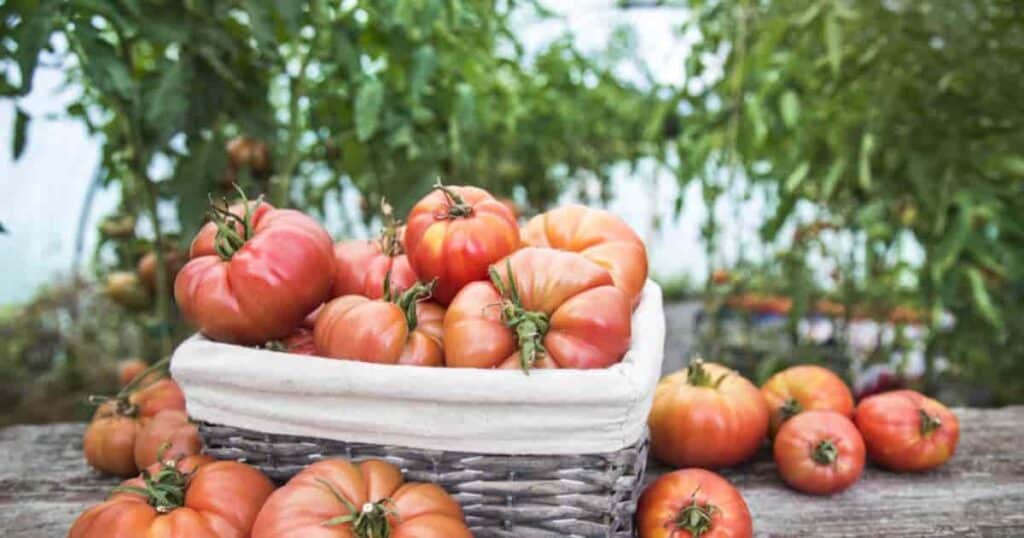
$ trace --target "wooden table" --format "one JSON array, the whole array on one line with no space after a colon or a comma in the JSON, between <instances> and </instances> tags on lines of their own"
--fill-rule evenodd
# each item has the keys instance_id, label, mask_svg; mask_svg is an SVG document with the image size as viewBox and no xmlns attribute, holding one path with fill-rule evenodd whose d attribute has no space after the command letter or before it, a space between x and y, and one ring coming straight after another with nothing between
<instances>
[{"instance_id":1,"label":"wooden table","mask_svg":"<svg viewBox=\"0 0 1024 538\"><path fill-rule=\"evenodd\" d=\"M783 486L766 449L751 463L722 473L740 488L750 507L757 536L839 536L1024 537L1024 406L992 410L956 409L963 430L958 453L946 466L926 474L895 474L869 467L860 482L846 492L828 499L797 494ZM81 456L82 423L34 426L15 426L0 430L0 536L7 538L40 538L64 536L73 519L85 508L103 499L117 481L88 469ZM650 479L668 470L652 463Z\"/></svg>"}]
</instances>

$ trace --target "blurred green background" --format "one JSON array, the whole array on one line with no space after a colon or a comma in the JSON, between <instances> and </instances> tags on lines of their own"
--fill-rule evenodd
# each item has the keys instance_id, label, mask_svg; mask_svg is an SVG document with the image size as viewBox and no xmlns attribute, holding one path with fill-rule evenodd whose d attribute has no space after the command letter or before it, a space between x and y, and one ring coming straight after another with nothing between
<instances>
[{"instance_id":1,"label":"blurred green background","mask_svg":"<svg viewBox=\"0 0 1024 538\"><path fill-rule=\"evenodd\" d=\"M617 210L647 238L657 276L673 299L701 302L698 344L686 350L739 367L758 381L791 362L824 362L860 384L876 370L956 403L995 405L1024 401L1024 48L1024 4L1013 0L607 1L362 0L328 1L6 0L0 3L0 92L8 123L2 130L11 159L0 162L5 208L0 209L0 246L12 253L22 232L4 216L32 204L30 217L75 240L70 271L36 289L15 275L40 275L34 261L8 254L4 296L17 297L0 308L0 424L84 418L83 395L115 389L115 362L133 355L156 361L190 332L176 314L167 283L212 197L232 196L232 184L318 216L338 238L371 234L382 196L404 211L437 179L479 185L515 202L526 217L570 199ZM89 178L35 178L17 166L34 144L49 147L48 160L74 160L74 137L94 141L100 157ZM81 213L52 211L47 202L64 183L84 184ZM59 106L33 114L35 101ZM30 239L45 252L48 237ZM66 135L69 121L85 131ZM39 79L52 90L40 97Z\"/></svg>"}]
</instances>

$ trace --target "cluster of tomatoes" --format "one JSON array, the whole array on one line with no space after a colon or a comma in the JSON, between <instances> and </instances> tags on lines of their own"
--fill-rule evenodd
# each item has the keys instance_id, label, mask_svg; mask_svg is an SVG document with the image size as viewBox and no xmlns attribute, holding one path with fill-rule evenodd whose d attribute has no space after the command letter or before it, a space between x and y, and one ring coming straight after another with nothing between
<instances>
[{"instance_id":1,"label":"cluster of tomatoes","mask_svg":"<svg viewBox=\"0 0 1024 538\"><path fill-rule=\"evenodd\" d=\"M296 353L387 364L490 368L603 368L620 361L630 343L630 316L648 276L644 243L623 220L606 211L571 204L539 215L520 227L513 209L481 188L438 185L411 209L402 227L384 204L384 229L376 240L332 243L329 235L315 220L295 210L278 209L259 201L218 207L192 243L188 261L175 280L175 297L183 315L210 339L233 344L271 346Z\"/></svg>"},{"instance_id":2,"label":"cluster of tomatoes","mask_svg":"<svg viewBox=\"0 0 1024 538\"><path fill-rule=\"evenodd\" d=\"M860 478L867 457L882 468L903 472L924 471L943 465L954 453L960 435L957 417L941 403L910 390L897 390L866 397L855 406L851 391L838 376L826 368L812 365L795 366L773 375L760 389L734 371L717 364L695 360L688 368L665 377L658 385L649 421L652 454L660 461L683 469L662 476L641 495L637 516L640 538L664 538L686 535L709 538L719 536L742 537L752 535L752 519L743 497L726 479L708 470L738 465L750 459L769 437L780 476L788 485L802 492L819 495L835 494L851 486Z\"/></svg>"},{"instance_id":3,"label":"cluster of tomatoes","mask_svg":"<svg viewBox=\"0 0 1024 538\"><path fill-rule=\"evenodd\" d=\"M174 283L175 298L183 315L209 339L323 357L388 364L488 368L602 368L620 361L630 345L631 315L647 279L647 253L641 240L623 220L605 211L572 204L538 215L521 227L513 209L481 188L438 185L412 208L403 227L383 204L384 229L376 240L333 243L321 225L305 214L258 201L214 205L210 221L197 234ZM215 462L202 455L198 428L188 421L182 390L166 374L166 360L147 369L140 360L121 364L122 392L100 403L83 441L86 461L100 471L128 478L107 501L82 514L69 532L71 537L142 536L152 529L171 529L166 536L308 536L332 526L359 538L395 536L457 538L470 536L458 504L434 484L403 484L399 469L384 462L329 460L312 465L276 492L261 471L238 462Z\"/></svg>"}]
</instances>

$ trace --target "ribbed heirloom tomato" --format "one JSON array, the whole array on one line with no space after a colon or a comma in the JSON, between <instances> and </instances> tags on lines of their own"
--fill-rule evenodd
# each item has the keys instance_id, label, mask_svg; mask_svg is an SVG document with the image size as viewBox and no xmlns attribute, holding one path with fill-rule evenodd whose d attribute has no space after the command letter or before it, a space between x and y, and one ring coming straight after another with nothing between
<instances>
[{"instance_id":1,"label":"ribbed heirloom tomato","mask_svg":"<svg viewBox=\"0 0 1024 538\"><path fill-rule=\"evenodd\" d=\"M175 297L183 315L208 337L215 340L244 345L257 345L285 337L314 309L328 297L333 280L335 260L330 236L317 222L297 211L276 209L263 202L246 202L227 209L214 206L213 221L204 226L194 239L190 251L191 259L178 274L175 283Z\"/></svg>"},{"instance_id":2,"label":"ribbed heirloom tomato","mask_svg":"<svg viewBox=\"0 0 1024 538\"><path fill-rule=\"evenodd\" d=\"M761 389L771 413L770 433L773 437L784 421L804 410L831 410L849 418L853 417L854 403L851 391L839 376L826 368L814 365L799 365L784 370L774 375L765 382Z\"/></svg>"},{"instance_id":3,"label":"ribbed heirloom tomato","mask_svg":"<svg viewBox=\"0 0 1024 538\"><path fill-rule=\"evenodd\" d=\"M168 460L175 460L188 456L199 454L202 448L202 442L196 425L190 422L187 415L184 411L176 409L167 409L161 411L151 418L144 418L140 420L140 428L136 437L133 450L135 463L138 469L144 469L158 462L158 457Z\"/></svg>"},{"instance_id":4,"label":"ribbed heirloom tomato","mask_svg":"<svg viewBox=\"0 0 1024 538\"><path fill-rule=\"evenodd\" d=\"M634 306L638 301L648 275L648 260L644 243L631 227L622 219L608 211L573 204L560 207L532 218L522 230L522 238L525 245L555 248L579 253L609 271L616 286L623 290Z\"/></svg>"},{"instance_id":5,"label":"ribbed heirloom tomato","mask_svg":"<svg viewBox=\"0 0 1024 538\"><path fill-rule=\"evenodd\" d=\"M312 464L271 495L261 510L253 528L252 538L472 538L460 507L446 492L436 485L423 483L403 483L402 475L397 467L379 460L370 460L355 464L338 458Z\"/></svg>"},{"instance_id":6,"label":"ribbed heirloom tomato","mask_svg":"<svg viewBox=\"0 0 1024 538\"><path fill-rule=\"evenodd\" d=\"M863 400L858 404L855 414L855 423L863 436L870 459L877 464L895 471L924 471L940 466L948 460L955 452L959 436L959 423L957 417L941 403L912 390L898 390L874 395Z\"/></svg>"},{"instance_id":7,"label":"ribbed heirloom tomato","mask_svg":"<svg viewBox=\"0 0 1024 538\"><path fill-rule=\"evenodd\" d=\"M337 243L334 248L336 263L335 276L331 296L336 297L347 295L361 295L374 299L382 297L385 278L390 277L390 285L392 293L399 294L416 284L417 278L410 265L401 240L401 230L398 222L394 219L390 205L383 201L382 208L384 227L379 237L373 240L351 240Z\"/></svg>"},{"instance_id":8,"label":"ribbed heirloom tomato","mask_svg":"<svg viewBox=\"0 0 1024 538\"><path fill-rule=\"evenodd\" d=\"M447 305L461 288L470 282L488 279L488 266L515 251L520 246L519 227L511 210L483 189L469 186L444 186L439 183L432 192L418 202L408 214L405 239L406 250L410 265L419 279L425 282L437 279L434 298L443 305Z\"/></svg>"},{"instance_id":9,"label":"ribbed heirloom tomato","mask_svg":"<svg viewBox=\"0 0 1024 538\"><path fill-rule=\"evenodd\" d=\"M175 462L161 462L150 467L142 476L123 482L106 501L87 510L73 523L67 538L151 537L158 538L248 538L258 512L273 489L272 483L259 471L247 465L231 461L216 461L206 456L190 456Z\"/></svg>"},{"instance_id":10,"label":"ribbed heirloom tomato","mask_svg":"<svg viewBox=\"0 0 1024 538\"><path fill-rule=\"evenodd\" d=\"M631 307L625 293L613 286L610 273L577 253L531 247L520 250L491 267L491 282L474 282L463 288L450 305L444 319L444 336L447 365L455 367L503 368L603 368L620 361L630 344L631 324Z\"/></svg>"},{"instance_id":11,"label":"ribbed heirloom tomato","mask_svg":"<svg viewBox=\"0 0 1024 538\"><path fill-rule=\"evenodd\" d=\"M349 295L337 298L326 304L318 314L314 333L315 347L321 356L378 363L429 366L442 366L444 361L444 349L442 342L444 308L427 300L433 286L417 283L397 297L385 286L384 298L377 300L358 295Z\"/></svg>"},{"instance_id":12,"label":"ribbed heirloom tomato","mask_svg":"<svg viewBox=\"0 0 1024 538\"><path fill-rule=\"evenodd\" d=\"M812 410L798 414L784 423L773 441L773 455L783 479L792 487L804 492L822 495L836 493L849 487L860 478L865 462L865 445L858 430L847 417L833 411Z\"/></svg>"},{"instance_id":13,"label":"ribbed heirloom tomato","mask_svg":"<svg viewBox=\"0 0 1024 538\"><path fill-rule=\"evenodd\" d=\"M648 419L651 436L651 449L654 456L663 462L680 467L694 466L708 468L715 468L739 464L751 457L761 445L768 429L769 411L758 388L734 371L715 363L706 363L697 359L687 368L664 377L656 388L652 410Z\"/></svg>"},{"instance_id":14,"label":"ribbed heirloom tomato","mask_svg":"<svg viewBox=\"0 0 1024 538\"><path fill-rule=\"evenodd\" d=\"M83 450L86 461L93 467L103 472L122 477L134 476L139 470L135 462L135 444L141 426L140 421L152 417L165 410L185 411L185 398L177 384L169 379L162 379L142 389L105 401L97 409L90 424L86 429L83 440Z\"/></svg>"},{"instance_id":15,"label":"ribbed heirloom tomato","mask_svg":"<svg viewBox=\"0 0 1024 538\"><path fill-rule=\"evenodd\" d=\"M753 532L752 519L746 503L740 493L726 480L713 472L700 469L684 469L665 474L660 477L645 490L639 500L637 512L637 525L640 538L750 538Z\"/></svg>"}]
</instances>

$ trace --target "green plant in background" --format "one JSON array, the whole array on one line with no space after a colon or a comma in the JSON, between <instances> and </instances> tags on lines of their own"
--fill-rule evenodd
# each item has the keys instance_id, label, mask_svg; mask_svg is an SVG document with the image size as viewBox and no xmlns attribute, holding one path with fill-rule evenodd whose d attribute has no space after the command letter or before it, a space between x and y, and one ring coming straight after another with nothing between
<instances>
[{"instance_id":1,"label":"green plant in background","mask_svg":"<svg viewBox=\"0 0 1024 538\"><path fill-rule=\"evenodd\" d=\"M1024 270L1024 112L1018 91L1024 78L1024 4L1007 0L937 1L867 1L726 2L694 0L688 30L700 33L687 64L688 85L675 92L671 114L680 109L682 129L674 141L683 183L698 178L714 190L739 177L773 196L773 211L761 232L782 267L802 248L781 236L786 224L802 220L796 208L805 203L835 223L852 248L830 248L840 272L840 284L833 290L849 302L891 299L910 290L929 327L927 380L934 389L936 356L949 357L953 371L969 380L1020 379L1024 372L1024 334L1017 329L1024 314L1021 301ZM817 284L802 271L782 271L779 276L792 282L791 289L810 290ZM1020 383L991 383L1000 401L1024 398ZM950 332L937 331L944 311L957 320ZM701 78L724 58L724 74L719 78ZM916 260L906 243L918 244L924 254ZM797 300L794 316L803 315L809 302Z\"/></svg>"}]
</instances>

